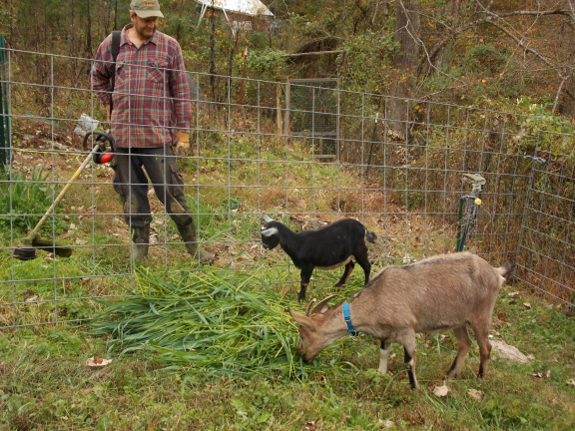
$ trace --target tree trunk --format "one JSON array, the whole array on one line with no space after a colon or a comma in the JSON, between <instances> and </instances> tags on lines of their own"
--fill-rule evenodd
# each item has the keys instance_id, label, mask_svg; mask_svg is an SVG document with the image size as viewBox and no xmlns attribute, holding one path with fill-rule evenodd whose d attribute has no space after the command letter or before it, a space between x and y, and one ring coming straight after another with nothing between
<instances>
[{"instance_id":1,"label":"tree trunk","mask_svg":"<svg viewBox=\"0 0 575 431\"><path fill-rule=\"evenodd\" d=\"M210 31L209 42L210 40L210 58L209 71L210 87L212 96L212 100L216 100L215 95L215 75L216 71L215 58L216 55L215 50L215 33L216 29L215 16L215 10L209 7L208 11L209 15Z\"/></svg>"},{"instance_id":2,"label":"tree trunk","mask_svg":"<svg viewBox=\"0 0 575 431\"><path fill-rule=\"evenodd\" d=\"M401 139L408 139L409 102L405 100L413 97L414 83L414 74L417 66L420 49L419 40L420 23L419 10L419 4L415 1L404 1L398 0L396 7L396 36L400 46L394 60L394 65L397 72L397 81L391 85L391 98L389 104L389 126Z\"/></svg>"},{"instance_id":3,"label":"tree trunk","mask_svg":"<svg viewBox=\"0 0 575 431\"><path fill-rule=\"evenodd\" d=\"M434 41L441 41L443 47L429 60L434 68L435 72L443 70L445 64L449 64L451 61L453 41L455 40L452 32L460 26L462 19L462 15L468 6L468 2L465 0L447 0L444 7L441 8L439 12L440 19L443 19L446 25L438 25L435 32ZM443 42L445 39L448 41Z\"/></svg>"},{"instance_id":4,"label":"tree trunk","mask_svg":"<svg viewBox=\"0 0 575 431\"><path fill-rule=\"evenodd\" d=\"M90 5L91 1L87 0L86 2L87 10L87 14L86 37L86 43L85 52L87 56L92 57L93 53L92 44L91 19L91 10Z\"/></svg>"}]
</instances>

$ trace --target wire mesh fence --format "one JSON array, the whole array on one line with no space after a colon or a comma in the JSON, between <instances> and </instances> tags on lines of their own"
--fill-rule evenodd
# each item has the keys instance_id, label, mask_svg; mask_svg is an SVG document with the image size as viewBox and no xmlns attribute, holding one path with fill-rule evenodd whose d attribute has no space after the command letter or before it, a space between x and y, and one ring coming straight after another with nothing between
<instances>
[{"instance_id":1,"label":"wire mesh fence","mask_svg":"<svg viewBox=\"0 0 575 431\"><path fill-rule=\"evenodd\" d=\"M306 81L272 82L190 72L193 98L190 152L176 159L185 184L185 193L203 246L216 256L216 265L258 273L273 270L294 300L299 289L299 272L281 250L263 251L259 235L264 213L296 231L319 228L338 219L349 217L358 219L379 236L369 255L376 269L390 263L408 263L428 255L456 252L461 199L473 190L466 178L471 173L484 179L479 201L473 200L474 215L462 248L480 254L496 266L507 260L517 264L516 281L567 307L574 305L575 229L573 215L575 209L574 160L565 144L573 138L570 132L548 132L537 126L539 119L508 113L415 100L395 100L386 96L345 91L332 84L316 86ZM0 175L1 234L0 328L89 319L97 300L131 291L136 281L131 237L120 201L112 186L113 168L108 164L83 163L91 154L75 131L82 113L101 122L98 130L106 130L105 114L89 84L90 60L6 49L1 85L8 102L0 113L12 130L1 144L11 159ZM150 187L152 220L149 255L143 265L158 273L183 270L199 262L187 253L172 221ZM303 126L328 115L329 137L336 158L318 158L318 136ZM44 214L48 215L39 234L42 240L26 246L34 249L35 259L23 260L12 257ZM331 284L321 273L314 274L314 284ZM302 104L300 100L317 95L325 102ZM60 203L47 212L65 187L69 187Z\"/></svg>"}]
</instances>

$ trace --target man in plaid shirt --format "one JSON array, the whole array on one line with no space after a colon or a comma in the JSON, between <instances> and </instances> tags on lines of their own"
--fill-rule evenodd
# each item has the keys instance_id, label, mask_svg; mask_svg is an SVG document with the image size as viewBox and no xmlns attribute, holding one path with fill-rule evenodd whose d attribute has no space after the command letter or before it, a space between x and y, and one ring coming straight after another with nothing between
<instances>
[{"instance_id":1,"label":"man in plaid shirt","mask_svg":"<svg viewBox=\"0 0 575 431\"><path fill-rule=\"evenodd\" d=\"M147 255L149 246L151 214L148 198L148 176L158 197L177 226L189 253L205 261L213 259L199 247L196 230L185 197L182 177L178 173L173 149L174 143L177 149L189 147L188 131L191 119L190 96L187 76L180 45L174 38L157 31L159 17L163 17L157 0L132 0L130 7L131 24L126 25L121 33L119 54L114 64L112 54L112 35L108 36L98 48L91 76L93 88L106 108L110 123L110 133L116 140L114 187L121 197L126 222L131 228L134 245L134 259L141 262ZM116 70L113 93L111 78L114 65Z\"/></svg>"}]
</instances>

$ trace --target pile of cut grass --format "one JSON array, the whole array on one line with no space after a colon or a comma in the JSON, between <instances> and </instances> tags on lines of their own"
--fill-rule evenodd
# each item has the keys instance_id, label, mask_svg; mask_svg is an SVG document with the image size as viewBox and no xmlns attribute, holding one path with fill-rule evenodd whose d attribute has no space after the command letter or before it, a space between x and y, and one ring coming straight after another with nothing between
<instances>
[{"instance_id":1,"label":"pile of cut grass","mask_svg":"<svg viewBox=\"0 0 575 431\"><path fill-rule=\"evenodd\" d=\"M286 311L289 303L259 280L243 272L214 268L197 268L190 270L158 276L144 270L138 271L136 292L116 299L102 301L106 307L91 325L93 334L111 336L108 352L123 354L140 350L152 351L154 359L165 362L168 369L196 369L208 375L267 375L275 373L290 377L306 375L300 359L292 353L299 339L298 330Z\"/></svg>"}]
</instances>

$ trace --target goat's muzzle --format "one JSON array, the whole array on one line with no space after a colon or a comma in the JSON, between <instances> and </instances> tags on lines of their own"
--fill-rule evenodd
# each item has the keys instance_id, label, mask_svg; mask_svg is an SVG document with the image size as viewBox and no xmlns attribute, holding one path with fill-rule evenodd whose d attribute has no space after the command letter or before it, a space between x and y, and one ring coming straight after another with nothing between
<instances>
[{"instance_id":1,"label":"goat's muzzle","mask_svg":"<svg viewBox=\"0 0 575 431\"><path fill-rule=\"evenodd\" d=\"M297 354L303 357L304 362L306 363L310 362L313 358L308 358L306 352L305 343L304 345L303 339L300 338L300 339L297 346Z\"/></svg>"},{"instance_id":2,"label":"goat's muzzle","mask_svg":"<svg viewBox=\"0 0 575 431\"><path fill-rule=\"evenodd\" d=\"M297 350L297 354L301 356L302 356L304 362L306 363L310 363L317 355L311 356L307 350L304 343L302 339L298 342Z\"/></svg>"},{"instance_id":3,"label":"goat's muzzle","mask_svg":"<svg viewBox=\"0 0 575 431\"><path fill-rule=\"evenodd\" d=\"M297 354L302 356L305 351L305 347L302 339L300 338L299 342L298 343L297 350Z\"/></svg>"}]
</instances>

